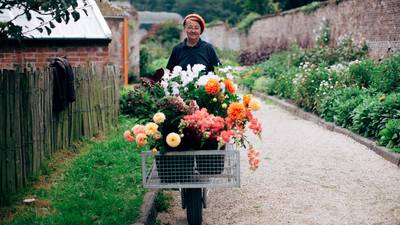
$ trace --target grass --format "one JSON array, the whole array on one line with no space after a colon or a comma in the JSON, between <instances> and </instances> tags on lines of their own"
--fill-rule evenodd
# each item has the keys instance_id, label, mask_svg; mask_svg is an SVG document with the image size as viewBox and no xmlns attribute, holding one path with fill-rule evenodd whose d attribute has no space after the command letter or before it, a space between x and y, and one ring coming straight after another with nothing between
<instances>
[{"instance_id":1,"label":"grass","mask_svg":"<svg viewBox=\"0 0 400 225\"><path fill-rule=\"evenodd\" d=\"M168 195L161 191L158 191L155 197L155 207L158 213L159 212L164 212L168 210L171 206L172 196Z\"/></svg>"},{"instance_id":2,"label":"grass","mask_svg":"<svg viewBox=\"0 0 400 225\"><path fill-rule=\"evenodd\" d=\"M131 127L137 120L120 117L119 129L114 129L102 140L89 140L77 148L80 153L75 153L67 150L61 151L55 155L44 167L42 174L32 186L13 197L14 205L1 209L1 213L4 221L0 224L15 224L22 225L41 224L45 225L50 224L132 224L139 213L145 191L141 184L140 152L135 152L133 146L124 141L122 134L124 130ZM19 204L23 199L32 197L37 200L31 204Z\"/></svg>"}]
</instances>

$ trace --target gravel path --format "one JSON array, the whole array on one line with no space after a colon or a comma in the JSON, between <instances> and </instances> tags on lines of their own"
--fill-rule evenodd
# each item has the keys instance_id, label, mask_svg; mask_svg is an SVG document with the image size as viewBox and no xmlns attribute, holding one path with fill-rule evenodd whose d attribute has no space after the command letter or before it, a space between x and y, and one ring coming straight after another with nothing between
<instances>
[{"instance_id":1,"label":"gravel path","mask_svg":"<svg viewBox=\"0 0 400 225\"><path fill-rule=\"evenodd\" d=\"M275 106L265 105L256 115L262 121L264 130L262 140L254 138L255 146L262 151L262 162L260 168L255 172L249 171L248 166L246 152L242 150L241 188L223 189L211 189L208 198L208 208L203 211L204 225L269 225L286 224L307 225L311 224L338 225L400 225L400 172L399 168L346 136L326 130L311 122L300 119ZM187 224L185 211L181 209L179 191L166 192L174 197L173 207L166 213L159 213L158 218L163 224L180 225Z\"/></svg>"}]
</instances>

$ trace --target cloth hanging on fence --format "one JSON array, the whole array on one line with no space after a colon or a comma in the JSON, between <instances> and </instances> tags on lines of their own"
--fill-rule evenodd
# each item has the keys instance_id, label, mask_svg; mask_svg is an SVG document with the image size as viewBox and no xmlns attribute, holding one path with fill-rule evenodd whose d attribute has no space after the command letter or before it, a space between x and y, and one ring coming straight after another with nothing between
<instances>
[{"instance_id":1,"label":"cloth hanging on fence","mask_svg":"<svg viewBox=\"0 0 400 225\"><path fill-rule=\"evenodd\" d=\"M55 57L52 61L50 65L54 68L53 71L53 111L60 111L64 110L68 107L69 103L74 102L76 98L75 96L74 79L74 74L71 66L68 60L64 58L60 57Z\"/></svg>"}]
</instances>

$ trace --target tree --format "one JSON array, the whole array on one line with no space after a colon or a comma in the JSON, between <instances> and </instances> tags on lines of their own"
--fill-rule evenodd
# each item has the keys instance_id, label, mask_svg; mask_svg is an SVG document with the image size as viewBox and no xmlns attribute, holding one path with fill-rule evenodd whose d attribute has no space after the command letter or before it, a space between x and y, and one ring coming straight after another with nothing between
<instances>
[{"instance_id":1,"label":"tree","mask_svg":"<svg viewBox=\"0 0 400 225\"><path fill-rule=\"evenodd\" d=\"M77 0L49 0L45 1L41 0L28 0L24 1L18 0L0 0L0 14L15 7L21 9L21 13L17 15L9 21L0 22L0 41L9 38L20 40L25 36L22 30L22 27L13 23L17 18L24 16L30 21L33 13L37 19L41 21L41 23L38 27L32 28L42 33L45 29L48 35L55 26L54 22L60 23L63 21L66 23L68 23L72 17L74 21L79 20L81 14L77 11L80 9L87 15L86 6L88 6L87 0L83 0L84 6L78 9L78 4ZM42 17L46 15L46 18L51 17L51 19L47 21Z\"/></svg>"},{"instance_id":2,"label":"tree","mask_svg":"<svg viewBox=\"0 0 400 225\"><path fill-rule=\"evenodd\" d=\"M237 0L236 3L244 10L243 14L246 15L252 12L253 12L257 13L261 15L270 14L276 13L280 11L279 2L275 3L274 2L273 0Z\"/></svg>"}]
</instances>

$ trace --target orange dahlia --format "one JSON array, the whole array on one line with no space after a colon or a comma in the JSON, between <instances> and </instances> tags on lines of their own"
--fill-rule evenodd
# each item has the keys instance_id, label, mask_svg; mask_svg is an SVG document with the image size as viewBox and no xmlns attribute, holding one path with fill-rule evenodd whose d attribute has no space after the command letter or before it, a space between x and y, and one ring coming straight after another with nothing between
<instances>
[{"instance_id":1,"label":"orange dahlia","mask_svg":"<svg viewBox=\"0 0 400 225\"><path fill-rule=\"evenodd\" d=\"M220 85L218 80L213 79L209 79L205 86L205 89L208 94L216 95L220 90Z\"/></svg>"},{"instance_id":2,"label":"orange dahlia","mask_svg":"<svg viewBox=\"0 0 400 225\"><path fill-rule=\"evenodd\" d=\"M249 103L251 99L251 95L244 95L243 98L243 103L245 107L248 107L249 105Z\"/></svg>"},{"instance_id":3,"label":"orange dahlia","mask_svg":"<svg viewBox=\"0 0 400 225\"><path fill-rule=\"evenodd\" d=\"M233 120L240 120L246 117L246 109L243 104L242 104L238 102L234 102L230 104L227 111L228 111L228 117Z\"/></svg>"},{"instance_id":4,"label":"orange dahlia","mask_svg":"<svg viewBox=\"0 0 400 225\"><path fill-rule=\"evenodd\" d=\"M236 88L232 80L228 79L225 79L224 82L226 88L229 92L229 93L233 94L234 92L235 94Z\"/></svg>"}]
</instances>

